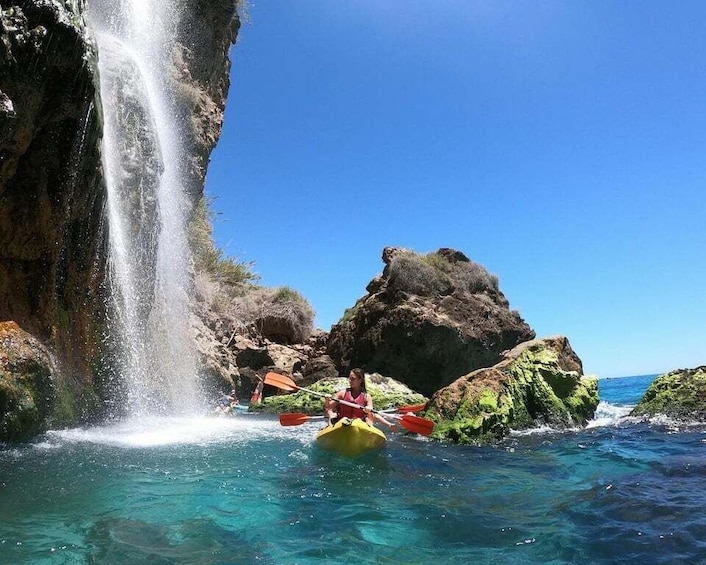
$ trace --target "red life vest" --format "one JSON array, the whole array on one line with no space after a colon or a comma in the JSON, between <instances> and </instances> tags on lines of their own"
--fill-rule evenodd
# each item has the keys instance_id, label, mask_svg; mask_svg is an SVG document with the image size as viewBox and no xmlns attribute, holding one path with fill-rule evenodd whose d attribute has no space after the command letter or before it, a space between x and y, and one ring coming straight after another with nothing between
<instances>
[{"instance_id":1,"label":"red life vest","mask_svg":"<svg viewBox=\"0 0 706 565\"><path fill-rule=\"evenodd\" d=\"M362 408L355 408L339 403L338 406L338 418L358 418L365 419L365 413ZM350 388L347 388L342 400L357 404L362 407L367 406L367 393L363 391L355 398L353 396Z\"/></svg>"}]
</instances>

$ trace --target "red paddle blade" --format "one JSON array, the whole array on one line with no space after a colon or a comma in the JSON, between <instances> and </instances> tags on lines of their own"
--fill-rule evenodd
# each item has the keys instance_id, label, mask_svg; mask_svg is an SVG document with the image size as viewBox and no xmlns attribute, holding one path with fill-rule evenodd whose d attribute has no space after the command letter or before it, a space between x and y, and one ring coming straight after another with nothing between
<instances>
[{"instance_id":1,"label":"red paddle blade","mask_svg":"<svg viewBox=\"0 0 706 565\"><path fill-rule=\"evenodd\" d=\"M433 421L411 414L405 414L401 419L401 423L404 428L412 432L422 435L428 436L433 432L435 423Z\"/></svg>"},{"instance_id":2,"label":"red paddle blade","mask_svg":"<svg viewBox=\"0 0 706 565\"><path fill-rule=\"evenodd\" d=\"M280 414L279 419L281 426L295 426L303 424L312 419L312 417L306 414L302 413L287 413L283 414Z\"/></svg>"},{"instance_id":3,"label":"red paddle blade","mask_svg":"<svg viewBox=\"0 0 706 565\"><path fill-rule=\"evenodd\" d=\"M421 404L404 406L397 408L397 412L404 414L412 412L416 412L423 411L426 407L426 402Z\"/></svg>"},{"instance_id":4,"label":"red paddle blade","mask_svg":"<svg viewBox=\"0 0 706 565\"><path fill-rule=\"evenodd\" d=\"M265 375L264 383L286 391L295 391L300 388L295 384L293 380L286 376L274 372L270 372Z\"/></svg>"}]
</instances>

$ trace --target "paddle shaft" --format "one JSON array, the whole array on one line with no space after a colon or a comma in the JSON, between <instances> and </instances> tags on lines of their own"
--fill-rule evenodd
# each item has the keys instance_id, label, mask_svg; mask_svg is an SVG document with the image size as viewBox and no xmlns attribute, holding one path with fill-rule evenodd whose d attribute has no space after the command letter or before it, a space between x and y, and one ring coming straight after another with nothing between
<instances>
[{"instance_id":1,"label":"paddle shaft","mask_svg":"<svg viewBox=\"0 0 706 565\"><path fill-rule=\"evenodd\" d=\"M329 395L301 387L297 387L302 391L318 396L329 399L340 404L359 409L367 413L368 411L364 406L344 400L333 397ZM393 414L371 408L370 412L380 415L384 418L385 416L392 417L402 421L407 414L399 415L401 414Z\"/></svg>"}]
</instances>

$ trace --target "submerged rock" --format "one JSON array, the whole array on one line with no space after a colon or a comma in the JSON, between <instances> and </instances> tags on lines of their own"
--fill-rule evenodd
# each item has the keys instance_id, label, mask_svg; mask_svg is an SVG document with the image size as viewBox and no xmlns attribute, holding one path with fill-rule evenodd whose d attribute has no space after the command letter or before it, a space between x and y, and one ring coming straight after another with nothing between
<instances>
[{"instance_id":1,"label":"submerged rock","mask_svg":"<svg viewBox=\"0 0 706 565\"><path fill-rule=\"evenodd\" d=\"M567 337L557 336L523 343L507 353L501 362L492 367L473 371L432 395L425 416L437 422L434 437L460 443L482 443L502 438L512 430L522 430L544 425L556 428L564 428L584 425L594 414L599 401L597 378L584 376L581 361L571 348Z\"/></svg>"},{"instance_id":2,"label":"submerged rock","mask_svg":"<svg viewBox=\"0 0 706 565\"><path fill-rule=\"evenodd\" d=\"M643 397L631 413L632 416L648 416L665 415L672 418L684 421L706 422L706 365L691 369L679 369L659 376L649 387Z\"/></svg>"},{"instance_id":3,"label":"submerged rock","mask_svg":"<svg viewBox=\"0 0 706 565\"><path fill-rule=\"evenodd\" d=\"M402 248L386 247L383 252L384 272L367 286L368 294L359 300L331 330L327 351L342 371L358 366L390 376L427 395L474 369L491 366L502 359L501 352L535 337L535 333L516 311L511 311L507 300L500 290L497 278L459 251L446 248L424 255Z\"/></svg>"}]
</instances>

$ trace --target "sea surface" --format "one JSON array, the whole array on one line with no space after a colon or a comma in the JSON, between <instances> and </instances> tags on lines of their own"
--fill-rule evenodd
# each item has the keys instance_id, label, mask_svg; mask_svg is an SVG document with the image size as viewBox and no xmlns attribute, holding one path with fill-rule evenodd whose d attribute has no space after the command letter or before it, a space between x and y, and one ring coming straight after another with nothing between
<instances>
[{"instance_id":1,"label":"sea surface","mask_svg":"<svg viewBox=\"0 0 706 565\"><path fill-rule=\"evenodd\" d=\"M351 461L319 450L312 441L321 420L283 429L274 416L251 415L130 421L109 426L51 431L24 446L0 450L0 563L5 564L374 564L706 564L706 426L679 427L666 420L644 421L626 417L655 375L600 380L601 403L596 418L586 429L560 432L540 430L514 435L499 445L481 448L445 445L417 436L390 433L386 449Z\"/></svg>"}]
</instances>

